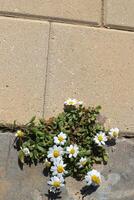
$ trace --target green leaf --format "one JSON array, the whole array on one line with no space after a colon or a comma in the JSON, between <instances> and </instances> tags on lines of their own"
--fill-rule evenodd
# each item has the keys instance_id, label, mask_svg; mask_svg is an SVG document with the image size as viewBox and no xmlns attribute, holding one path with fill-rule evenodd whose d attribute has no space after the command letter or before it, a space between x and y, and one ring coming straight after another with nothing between
<instances>
[{"instance_id":1,"label":"green leaf","mask_svg":"<svg viewBox=\"0 0 134 200\"><path fill-rule=\"evenodd\" d=\"M30 152L30 158L34 157L33 156L33 152Z\"/></svg>"},{"instance_id":2,"label":"green leaf","mask_svg":"<svg viewBox=\"0 0 134 200\"><path fill-rule=\"evenodd\" d=\"M64 149L72 144L77 144L79 148L79 153L77 158L68 158L68 155L63 155L63 159L66 164L67 170L71 176L83 177L92 167L94 162L95 163L101 162L106 163L108 159L105 148L95 145L94 138L99 131L103 131L107 134L104 126L98 122L97 117L100 113L101 106L94 107L90 107L86 108L83 106L69 106L64 112L60 113L57 117L53 117L48 120L40 119L39 122L35 122L35 117L32 118L29 123L26 124L24 131L26 133L24 138L19 142L15 141L19 148L21 147L25 148L26 146L30 151L30 155L29 159L25 159L25 156L22 150L19 151L19 159L22 163L27 162L32 163L36 163L39 161L43 162L47 156L48 149L54 145L54 136L58 135L62 130L67 136L67 140L63 148ZM81 169L79 169L78 163L81 157L87 157L87 164Z\"/></svg>"},{"instance_id":3,"label":"green leaf","mask_svg":"<svg viewBox=\"0 0 134 200\"><path fill-rule=\"evenodd\" d=\"M24 154L22 150L20 150L18 154L18 157L22 164L23 162L24 164Z\"/></svg>"},{"instance_id":4,"label":"green leaf","mask_svg":"<svg viewBox=\"0 0 134 200\"><path fill-rule=\"evenodd\" d=\"M42 152L46 151L44 149L44 148L38 145L37 144L37 149Z\"/></svg>"},{"instance_id":5,"label":"green leaf","mask_svg":"<svg viewBox=\"0 0 134 200\"><path fill-rule=\"evenodd\" d=\"M36 135L40 136L39 137L44 135L44 132L40 131L37 130L36 133Z\"/></svg>"},{"instance_id":6,"label":"green leaf","mask_svg":"<svg viewBox=\"0 0 134 200\"><path fill-rule=\"evenodd\" d=\"M107 154L105 153L104 152L103 159L104 164L107 164L109 158Z\"/></svg>"},{"instance_id":7,"label":"green leaf","mask_svg":"<svg viewBox=\"0 0 134 200\"><path fill-rule=\"evenodd\" d=\"M33 116L30 121L29 123L31 123L35 121L36 117L37 116Z\"/></svg>"}]
</instances>

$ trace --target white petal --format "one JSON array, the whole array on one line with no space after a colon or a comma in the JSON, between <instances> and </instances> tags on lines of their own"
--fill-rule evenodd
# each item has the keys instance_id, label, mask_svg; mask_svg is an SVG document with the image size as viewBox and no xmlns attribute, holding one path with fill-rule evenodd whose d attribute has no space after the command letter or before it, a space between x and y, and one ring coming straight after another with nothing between
<instances>
[{"instance_id":1,"label":"white petal","mask_svg":"<svg viewBox=\"0 0 134 200\"><path fill-rule=\"evenodd\" d=\"M103 141L100 142L104 145L105 145L105 142Z\"/></svg>"},{"instance_id":2,"label":"white petal","mask_svg":"<svg viewBox=\"0 0 134 200\"><path fill-rule=\"evenodd\" d=\"M69 154L69 158L73 157L72 156L72 154Z\"/></svg>"}]
</instances>

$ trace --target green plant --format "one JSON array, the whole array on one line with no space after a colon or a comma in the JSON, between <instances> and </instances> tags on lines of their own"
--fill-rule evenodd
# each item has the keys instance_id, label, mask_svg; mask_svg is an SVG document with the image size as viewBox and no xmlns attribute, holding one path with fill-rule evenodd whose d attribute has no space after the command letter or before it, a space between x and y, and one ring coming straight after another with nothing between
<instances>
[{"instance_id":1,"label":"green plant","mask_svg":"<svg viewBox=\"0 0 134 200\"><path fill-rule=\"evenodd\" d=\"M105 129L104 125L99 122L98 117L100 114L101 106L84 108L82 102L78 102L74 99L68 99L64 104L64 111L56 117L51 118L47 120L42 119L35 123L35 116L22 130L18 130L16 134L16 146L19 151L19 158L22 163L32 164L36 164L39 162L43 162L45 167L49 169L49 172L52 177L48 183L51 187L51 190L55 192L64 184L64 177L69 176L75 177L82 180L87 173L86 179L88 184L91 183L95 185L99 185L101 180L100 181L100 176L96 170L92 170L94 163L102 163L107 164L108 156L105 148L105 144L108 140L117 138L119 130L117 128L109 130ZM87 176L89 176L89 181L87 180Z\"/></svg>"}]
</instances>

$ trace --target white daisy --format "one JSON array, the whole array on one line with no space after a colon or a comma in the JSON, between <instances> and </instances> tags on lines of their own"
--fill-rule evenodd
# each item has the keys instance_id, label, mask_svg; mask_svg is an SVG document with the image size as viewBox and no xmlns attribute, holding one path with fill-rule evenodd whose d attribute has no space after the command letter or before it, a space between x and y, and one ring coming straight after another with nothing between
<instances>
[{"instance_id":1,"label":"white daisy","mask_svg":"<svg viewBox=\"0 0 134 200\"><path fill-rule=\"evenodd\" d=\"M96 186L100 185L101 181L101 176L99 171L98 173L98 171L93 169L92 171L89 171L85 177L85 178L87 185L91 185L91 184L95 186Z\"/></svg>"},{"instance_id":2,"label":"white daisy","mask_svg":"<svg viewBox=\"0 0 134 200\"><path fill-rule=\"evenodd\" d=\"M24 132L23 132L20 130L18 130L15 135L17 137L22 138L24 136Z\"/></svg>"},{"instance_id":3,"label":"white daisy","mask_svg":"<svg viewBox=\"0 0 134 200\"><path fill-rule=\"evenodd\" d=\"M87 158L81 157L81 158L78 164L79 166L79 168L83 168L86 164L87 162Z\"/></svg>"},{"instance_id":4,"label":"white daisy","mask_svg":"<svg viewBox=\"0 0 134 200\"><path fill-rule=\"evenodd\" d=\"M117 128L111 128L108 134L109 134L110 138L118 138L119 134L119 129Z\"/></svg>"},{"instance_id":5,"label":"white daisy","mask_svg":"<svg viewBox=\"0 0 134 200\"><path fill-rule=\"evenodd\" d=\"M105 143L107 140L107 138L104 132L100 131L94 138L94 141L100 146L105 145Z\"/></svg>"},{"instance_id":6,"label":"white daisy","mask_svg":"<svg viewBox=\"0 0 134 200\"><path fill-rule=\"evenodd\" d=\"M26 147L27 148L23 148L22 150L25 155L25 156L29 156L30 154L30 152L28 148Z\"/></svg>"},{"instance_id":7,"label":"white daisy","mask_svg":"<svg viewBox=\"0 0 134 200\"><path fill-rule=\"evenodd\" d=\"M69 153L69 158L70 158L74 157L75 159L78 153L79 152L78 147L75 143L74 145L70 145L70 146L66 148L68 155Z\"/></svg>"},{"instance_id":8,"label":"white daisy","mask_svg":"<svg viewBox=\"0 0 134 200\"><path fill-rule=\"evenodd\" d=\"M62 176L53 176L55 177L51 177L50 180L51 181L48 181L49 186L50 184L50 191L52 192L56 192L57 189L59 189L64 186L64 180Z\"/></svg>"},{"instance_id":9,"label":"white daisy","mask_svg":"<svg viewBox=\"0 0 134 200\"><path fill-rule=\"evenodd\" d=\"M49 148L48 155L47 157L50 158L51 161L55 161L55 159L60 158L62 157L63 153L63 148L59 146L54 145L54 146Z\"/></svg>"},{"instance_id":10,"label":"white daisy","mask_svg":"<svg viewBox=\"0 0 134 200\"><path fill-rule=\"evenodd\" d=\"M52 170L53 175L62 175L68 172L65 170L66 164L63 163L63 160L57 159L58 160L54 162L54 166L51 167L51 172Z\"/></svg>"},{"instance_id":11,"label":"white daisy","mask_svg":"<svg viewBox=\"0 0 134 200\"><path fill-rule=\"evenodd\" d=\"M64 103L64 105L71 105L75 106L77 104L77 100L76 99L72 99L71 98L67 99Z\"/></svg>"},{"instance_id":12,"label":"white daisy","mask_svg":"<svg viewBox=\"0 0 134 200\"><path fill-rule=\"evenodd\" d=\"M62 131L57 137L54 137L54 143L58 145L58 144L63 145L64 145L65 141L66 143L66 137L67 139L66 133L65 135Z\"/></svg>"}]
</instances>

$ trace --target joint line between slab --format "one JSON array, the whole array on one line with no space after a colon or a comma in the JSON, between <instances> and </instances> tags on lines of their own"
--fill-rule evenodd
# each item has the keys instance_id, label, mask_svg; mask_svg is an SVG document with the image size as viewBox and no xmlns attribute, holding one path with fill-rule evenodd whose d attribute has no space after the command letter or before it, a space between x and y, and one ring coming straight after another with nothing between
<instances>
[{"instance_id":1,"label":"joint line between slab","mask_svg":"<svg viewBox=\"0 0 134 200\"><path fill-rule=\"evenodd\" d=\"M3 17L7 17L16 19L31 20L45 21L52 22L56 22L67 23L81 25L89 25L97 27L99 26L100 28L100 26L97 22L82 20L72 19L56 17L46 16L39 15L29 14L16 13L8 12L0 11L0 16Z\"/></svg>"},{"instance_id":2,"label":"joint line between slab","mask_svg":"<svg viewBox=\"0 0 134 200\"><path fill-rule=\"evenodd\" d=\"M104 6L104 0L102 0L101 15L101 26L104 27L104 13L105 15Z\"/></svg>"},{"instance_id":3,"label":"joint line between slab","mask_svg":"<svg viewBox=\"0 0 134 200\"><path fill-rule=\"evenodd\" d=\"M105 25L104 21L105 13L104 15L105 11L104 6L105 6L103 2L102 6L103 9L102 10L103 15L102 13L101 17L101 25L97 24L93 22L89 22L74 20L65 19L61 18L62 19L58 18L55 18L39 16L24 14L26 15L22 14L17 14L13 15L13 13L9 13L1 12L0 10L0 17L10 18L15 19L20 19L24 20L39 21L53 23L58 23L72 25L77 25L85 27L97 28L99 28L97 29L102 28L106 30L109 29L117 31L120 30L118 31L130 32L134 32L134 28L132 27L128 27L128 30L127 27L114 25ZM104 2L104 0L101 1Z\"/></svg>"},{"instance_id":4,"label":"joint line between slab","mask_svg":"<svg viewBox=\"0 0 134 200\"><path fill-rule=\"evenodd\" d=\"M44 97L43 106L43 110L42 117L44 118L45 111L46 99L47 86L48 72L49 61L49 57L50 43L51 28L51 22L49 22L49 26L48 37L48 41L47 50L46 63L45 78L44 92L43 99Z\"/></svg>"}]
</instances>

